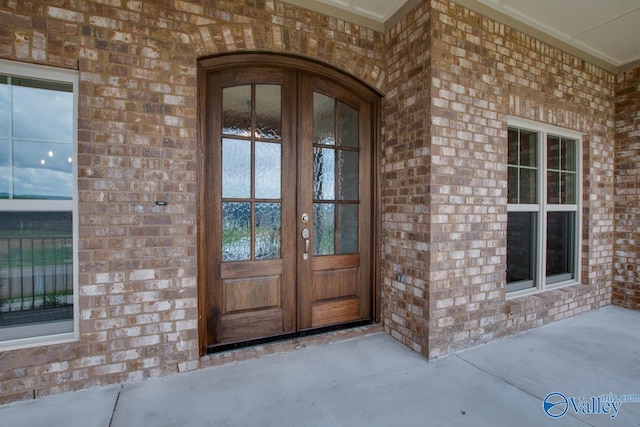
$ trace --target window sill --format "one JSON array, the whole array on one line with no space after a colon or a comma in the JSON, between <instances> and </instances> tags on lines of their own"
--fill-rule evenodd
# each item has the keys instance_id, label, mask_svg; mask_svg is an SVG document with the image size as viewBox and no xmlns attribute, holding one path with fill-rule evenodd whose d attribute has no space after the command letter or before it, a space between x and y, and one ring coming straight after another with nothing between
<instances>
[{"instance_id":1,"label":"window sill","mask_svg":"<svg viewBox=\"0 0 640 427\"><path fill-rule=\"evenodd\" d=\"M77 342L78 338L74 332L68 332L59 334L8 340L0 342L0 352L38 347L44 346Z\"/></svg>"},{"instance_id":2,"label":"window sill","mask_svg":"<svg viewBox=\"0 0 640 427\"><path fill-rule=\"evenodd\" d=\"M505 300L508 301L513 300L518 298L532 296L547 293L558 290L573 287L579 288L583 286L581 283L574 280L557 283L551 285L547 285L545 289L533 288L510 292L506 292L505 296Z\"/></svg>"},{"instance_id":3,"label":"window sill","mask_svg":"<svg viewBox=\"0 0 640 427\"><path fill-rule=\"evenodd\" d=\"M558 284L544 290L539 290L515 293L507 296L505 303L506 314L511 315L525 314L543 309L548 309L559 306L572 299L580 298L593 291L593 287L573 281L572 282Z\"/></svg>"}]
</instances>

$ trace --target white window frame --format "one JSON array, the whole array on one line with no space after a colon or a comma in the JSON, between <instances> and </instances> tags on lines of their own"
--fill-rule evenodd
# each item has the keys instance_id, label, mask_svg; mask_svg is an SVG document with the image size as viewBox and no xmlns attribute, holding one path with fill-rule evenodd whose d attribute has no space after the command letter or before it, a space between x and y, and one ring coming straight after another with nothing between
<instances>
[{"instance_id":1,"label":"white window frame","mask_svg":"<svg viewBox=\"0 0 640 427\"><path fill-rule=\"evenodd\" d=\"M537 232L535 236L535 253L536 263L534 267L535 274L533 287L521 290L505 291L507 299L533 294L581 283L582 235L582 196L583 162L582 158L583 148L583 133L516 117L508 117L507 122L509 128L516 128L537 133L538 137L537 156L538 171L537 182L537 204L507 204L507 212L537 212ZM569 139L576 140L576 170L575 181L576 201L575 205L563 204L547 204L547 139L548 135ZM573 264L574 277L552 283L546 283L547 222L546 218L548 212L575 212L575 226L573 243L574 257Z\"/></svg>"},{"instance_id":2,"label":"white window frame","mask_svg":"<svg viewBox=\"0 0 640 427\"><path fill-rule=\"evenodd\" d=\"M0 60L0 74L5 74L38 80L66 83L73 85L73 146L72 150L74 158L72 173L73 187L71 200L0 200L0 211L31 211L35 212L58 211L72 211L73 259L73 320L69 322L56 322L48 324L43 324L19 326L14 329L18 333L23 332L30 333L34 331L43 332L37 336L22 338L8 339L0 341L0 352L10 350L79 341L79 305L78 278L79 274L78 257L78 198L77 175L77 136L79 79L77 71L68 70L41 65L28 64L4 60ZM61 332L60 326L64 326L63 330L69 330L70 322L73 324L73 332Z\"/></svg>"}]
</instances>

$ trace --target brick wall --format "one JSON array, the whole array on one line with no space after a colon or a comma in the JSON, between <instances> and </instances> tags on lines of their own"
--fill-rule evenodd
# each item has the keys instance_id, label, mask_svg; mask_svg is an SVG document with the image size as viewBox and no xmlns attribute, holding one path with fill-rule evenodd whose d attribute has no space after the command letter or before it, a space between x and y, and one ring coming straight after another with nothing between
<instances>
[{"instance_id":1,"label":"brick wall","mask_svg":"<svg viewBox=\"0 0 640 427\"><path fill-rule=\"evenodd\" d=\"M431 358L610 303L613 244L613 75L537 40L448 1L432 0L415 9L413 17L429 12L422 34L404 20L387 33L388 77L385 125L384 192L385 259L383 264L385 325L392 335ZM582 285L509 300L505 295L507 195L507 120L510 115L584 132L583 234ZM413 107L413 96L424 79L431 79L423 93L431 97L430 105ZM410 77L414 59L423 51L430 53L420 64L430 70L421 69L415 79ZM427 187L424 206L413 206L407 196ZM422 182L413 184L410 166L421 162ZM426 116L424 121L409 120L411 108L418 108ZM412 160L407 153L412 144L420 148L421 157ZM408 124L413 133L397 139L395 132ZM403 67L404 76L395 79L394 68ZM397 273L406 274L407 284L397 282ZM408 53L403 62L393 57L396 52ZM419 225L423 233L409 235ZM418 329L428 331L426 336L414 333ZM415 214L419 208L425 215Z\"/></svg>"},{"instance_id":2,"label":"brick wall","mask_svg":"<svg viewBox=\"0 0 640 427\"><path fill-rule=\"evenodd\" d=\"M445 231L463 220L476 226L460 236L461 241L448 258L454 258L463 250L461 267L445 268L441 273L440 298L431 297L431 307L440 305L453 320L440 340L437 332L431 331L430 355L438 355L604 305L610 302L613 243L613 103L614 75L510 28L487 19L452 3L433 1L434 31L442 36L434 46L433 56L442 58L439 69L434 69L434 87L440 85L439 97L434 90L434 104L441 103L450 108L434 108L432 122L448 119L439 130L444 151L443 165L450 168L441 178L448 186L442 195L444 205L451 213L440 225ZM524 118L583 132L583 253L580 285L527 297L506 300L504 291L506 211L506 115ZM447 290L446 270L450 278L455 277L453 290ZM458 184L461 175L467 177L463 184Z\"/></svg>"},{"instance_id":3,"label":"brick wall","mask_svg":"<svg viewBox=\"0 0 640 427\"><path fill-rule=\"evenodd\" d=\"M382 196L382 305L382 316L386 332L409 347L426 355L428 347L428 297L430 234L430 195L429 180L431 164L431 138L429 125L431 88L431 55L430 6L426 3L410 13L386 34L386 46L387 77L386 95L383 101Z\"/></svg>"},{"instance_id":4,"label":"brick wall","mask_svg":"<svg viewBox=\"0 0 640 427\"><path fill-rule=\"evenodd\" d=\"M616 210L615 215L615 240L616 248L614 262L613 302L624 307L640 309L640 68L618 75L616 95L616 164L615 197Z\"/></svg>"},{"instance_id":5,"label":"brick wall","mask_svg":"<svg viewBox=\"0 0 640 427\"><path fill-rule=\"evenodd\" d=\"M217 53L248 50L278 52L300 55L333 65L381 90L384 80L382 35L366 28L273 0L199 1L152 1L118 0L58 1L3 1L0 6L0 58L77 69L80 77L78 155L79 219L79 343L0 352L0 403L109 383L131 381L199 367L197 320L196 245L196 72L197 58ZM167 207L155 207L156 199L168 201Z\"/></svg>"}]
</instances>

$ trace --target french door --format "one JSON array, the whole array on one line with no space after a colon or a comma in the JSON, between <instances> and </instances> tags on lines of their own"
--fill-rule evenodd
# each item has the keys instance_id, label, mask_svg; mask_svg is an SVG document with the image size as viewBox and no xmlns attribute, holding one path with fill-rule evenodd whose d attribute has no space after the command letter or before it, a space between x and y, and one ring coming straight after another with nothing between
<instances>
[{"instance_id":1,"label":"french door","mask_svg":"<svg viewBox=\"0 0 640 427\"><path fill-rule=\"evenodd\" d=\"M269 337L372 318L372 165L372 129L374 104L341 85L292 68L255 65L203 72L203 155L200 207L200 231L201 345L205 348Z\"/></svg>"}]
</instances>

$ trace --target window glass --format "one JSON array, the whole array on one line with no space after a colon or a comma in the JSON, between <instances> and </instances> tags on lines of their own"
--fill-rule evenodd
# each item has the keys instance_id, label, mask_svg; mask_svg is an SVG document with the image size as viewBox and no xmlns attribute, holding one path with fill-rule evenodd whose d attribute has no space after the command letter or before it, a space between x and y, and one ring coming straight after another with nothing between
<instances>
[{"instance_id":1,"label":"window glass","mask_svg":"<svg viewBox=\"0 0 640 427\"><path fill-rule=\"evenodd\" d=\"M578 174L580 164L578 139L547 133L544 126L540 126L540 130L528 130L512 127L508 127L508 202L507 233L507 292L531 289L544 289L549 284L570 283L578 277L576 270L579 257L578 239L579 235L578 225L579 201ZM542 174L538 172L538 164L547 165ZM546 198L538 198L537 193L546 194ZM538 127L532 124L531 129Z\"/></svg>"},{"instance_id":2,"label":"window glass","mask_svg":"<svg viewBox=\"0 0 640 427\"><path fill-rule=\"evenodd\" d=\"M73 319L73 241L71 212L0 212L0 340L8 337L17 338L40 335L41 331L36 330L16 335L8 329L47 322L62 322ZM63 329L67 332L72 331L72 324L67 323Z\"/></svg>"},{"instance_id":3,"label":"window glass","mask_svg":"<svg viewBox=\"0 0 640 427\"><path fill-rule=\"evenodd\" d=\"M508 134L508 202L514 204L533 204L537 203L538 175L538 161L537 156L538 134L534 132L512 128L510 128Z\"/></svg>"},{"instance_id":4,"label":"window glass","mask_svg":"<svg viewBox=\"0 0 640 427\"><path fill-rule=\"evenodd\" d=\"M546 267L547 283L553 283L574 278L574 264L575 212L549 212L547 216L547 237L546 260Z\"/></svg>"},{"instance_id":5,"label":"window glass","mask_svg":"<svg viewBox=\"0 0 640 427\"><path fill-rule=\"evenodd\" d=\"M6 74L0 76L0 341L10 340L73 332L74 252L74 232L73 215L75 150L74 145L74 98L72 78L67 83ZM24 67L28 74L40 74L38 67Z\"/></svg>"},{"instance_id":6,"label":"window glass","mask_svg":"<svg viewBox=\"0 0 640 427\"><path fill-rule=\"evenodd\" d=\"M534 287L536 256L537 214L533 212L508 212L507 239L507 286L509 290L519 290Z\"/></svg>"}]
</instances>

